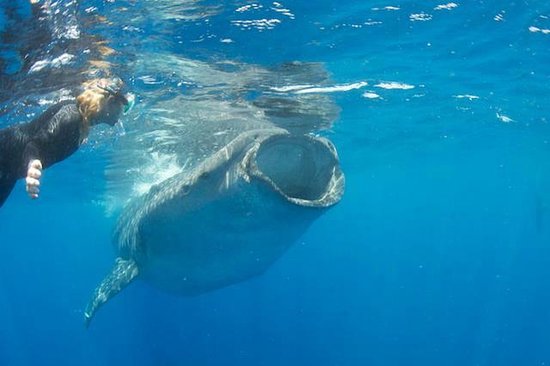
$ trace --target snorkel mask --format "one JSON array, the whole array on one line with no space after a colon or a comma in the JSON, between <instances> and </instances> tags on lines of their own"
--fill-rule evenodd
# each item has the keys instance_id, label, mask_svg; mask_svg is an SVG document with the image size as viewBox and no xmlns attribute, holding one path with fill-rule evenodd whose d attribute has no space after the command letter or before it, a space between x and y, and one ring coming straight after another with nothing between
<instances>
[{"instance_id":1,"label":"snorkel mask","mask_svg":"<svg viewBox=\"0 0 550 366\"><path fill-rule=\"evenodd\" d=\"M119 78L115 78L110 85L102 85L98 83L96 86L100 89L104 90L116 100L120 102L124 107L123 114L127 114L132 109L135 104L135 95L132 93L123 93L120 86L124 84Z\"/></svg>"}]
</instances>

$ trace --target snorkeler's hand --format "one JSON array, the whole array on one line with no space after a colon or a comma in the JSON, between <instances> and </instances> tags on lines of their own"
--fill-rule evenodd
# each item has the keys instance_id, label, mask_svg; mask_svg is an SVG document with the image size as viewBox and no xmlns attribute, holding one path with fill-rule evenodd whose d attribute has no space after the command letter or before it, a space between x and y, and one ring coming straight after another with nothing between
<instances>
[{"instance_id":1,"label":"snorkeler's hand","mask_svg":"<svg viewBox=\"0 0 550 366\"><path fill-rule=\"evenodd\" d=\"M26 179L26 190L30 198L35 199L39 197L40 178L42 174L42 165L40 160L33 160L29 162L27 174Z\"/></svg>"}]
</instances>

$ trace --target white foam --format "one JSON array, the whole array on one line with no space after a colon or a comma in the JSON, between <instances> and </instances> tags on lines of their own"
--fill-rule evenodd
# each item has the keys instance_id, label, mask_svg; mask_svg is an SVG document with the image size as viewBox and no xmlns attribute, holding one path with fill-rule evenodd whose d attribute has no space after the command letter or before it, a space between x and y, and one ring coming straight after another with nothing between
<instances>
[{"instance_id":1,"label":"white foam","mask_svg":"<svg viewBox=\"0 0 550 366\"><path fill-rule=\"evenodd\" d=\"M282 3L277 2L273 2L271 7L269 8L272 10L278 13L293 19L295 18L295 16L290 10L290 9L285 8ZM242 6L236 9L235 11L241 13L247 12L253 10L258 10L264 8L263 5L254 3L248 5ZM242 22L240 21L235 21L231 23L238 22Z\"/></svg>"},{"instance_id":2,"label":"white foam","mask_svg":"<svg viewBox=\"0 0 550 366\"><path fill-rule=\"evenodd\" d=\"M505 11L502 11L502 12L494 16L496 17L492 18L496 21L503 21L505 20L504 15L505 15Z\"/></svg>"},{"instance_id":3,"label":"white foam","mask_svg":"<svg viewBox=\"0 0 550 366\"><path fill-rule=\"evenodd\" d=\"M71 62L76 56L66 53L65 53L54 59L49 59L38 61L30 67L29 73L37 72L47 67L58 68Z\"/></svg>"},{"instance_id":4,"label":"white foam","mask_svg":"<svg viewBox=\"0 0 550 366\"><path fill-rule=\"evenodd\" d=\"M149 164L139 170L139 176L133 188L134 194L138 196L142 195L148 192L151 187L181 172L183 168L177 164L175 155L169 155L155 152L150 155L151 160Z\"/></svg>"},{"instance_id":5,"label":"white foam","mask_svg":"<svg viewBox=\"0 0 550 366\"><path fill-rule=\"evenodd\" d=\"M466 94L464 95L454 95L453 97L457 98L458 99L469 99L470 101L472 100L479 99L479 96Z\"/></svg>"},{"instance_id":6,"label":"white foam","mask_svg":"<svg viewBox=\"0 0 550 366\"><path fill-rule=\"evenodd\" d=\"M232 24L241 28L248 29L255 28L259 30L272 29L282 21L278 19L263 19L249 20L237 20L231 21L231 25Z\"/></svg>"},{"instance_id":7,"label":"white foam","mask_svg":"<svg viewBox=\"0 0 550 366\"><path fill-rule=\"evenodd\" d=\"M533 26L531 26L527 29L531 32L535 33L540 32L544 34L550 34L550 29L543 29Z\"/></svg>"},{"instance_id":8,"label":"white foam","mask_svg":"<svg viewBox=\"0 0 550 366\"><path fill-rule=\"evenodd\" d=\"M377 11L381 10L394 11L400 10L400 7L394 6L386 6L382 8L372 8L372 10Z\"/></svg>"},{"instance_id":9,"label":"white foam","mask_svg":"<svg viewBox=\"0 0 550 366\"><path fill-rule=\"evenodd\" d=\"M141 76L137 78L142 81L145 84L151 85L162 84L162 81L158 80L153 76L149 75L144 75L146 76Z\"/></svg>"},{"instance_id":10,"label":"white foam","mask_svg":"<svg viewBox=\"0 0 550 366\"><path fill-rule=\"evenodd\" d=\"M425 13L421 12L423 13L418 13L410 14L409 18L411 22L412 21L428 21L432 19L432 15Z\"/></svg>"},{"instance_id":11,"label":"white foam","mask_svg":"<svg viewBox=\"0 0 550 366\"><path fill-rule=\"evenodd\" d=\"M443 4L439 5L434 8L434 10L450 10L454 8L458 7L458 4L451 2L452 3Z\"/></svg>"},{"instance_id":12,"label":"white foam","mask_svg":"<svg viewBox=\"0 0 550 366\"><path fill-rule=\"evenodd\" d=\"M291 86L276 87L272 87L271 90L278 92L288 92L303 89L310 88L314 86L312 85L289 85Z\"/></svg>"},{"instance_id":13,"label":"white foam","mask_svg":"<svg viewBox=\"0 0 550 366\"><path fill-rule=\"evenodd\" d=\"M362 96L368 99L376 99L381 98L380 95L377 94L373 92L366 92L362 94Z\"/></svg>"},{"instance_id":14,"label":"white foam","mask_svg":"<svg viewBox=\"0 0 550 366\"><path fill-rule=\"evenodd\" d=\"M343 92L361 88L369 84L366 82L359 82L357 83L337 85L328 87L312 87L303 89L295 90L294 93L297 94L320 93L324 93Z\"/></svg>"},{"instance_id":15,"label":"white foam","mask_svg":"<svg viewBox=\"0 0 550 366\"><path fill-rule=\"evenodd\" d=\"M292 13L291 13L290 9L284 8L284 7L281 3L275 2L273 2L273 7L271 7L271 9L283 15L287 16L292 19L296 18L294 17L296 16Z\"/></svg>"},{"instance_id":16,"label":"white foam","mask_svg":"<svg viewBox=\"0 0 550 366\"><path fill-rule=\"evenodd\" d=\"M514 120L507 116L499 113L497 111L496 116L497 118L503 122L506 123L514 122Z\"/></svg>"},{"instance_id":17,"label":"white foam","mask_svg":"<svg viewBox=\"0 0 550 366\"><path fill-rule=\"evenodd\" d=\"M235 10L237 12L245 12L251 10L256 10L262 8L263 6L259 4L251 4L243 6Z\"/></svg>"},{"instance_id":18,"label":"white foam","mask_svg":"<svg viewBox=\"0 0 550 366\"><path fill-rule=\"evenodd\" d=\"M373 86L385 89L394 89L407 90L415 88L415 86L413 85L397 82L382 82Z\"/></svg>"},{"instance_id":19,"label":"white foam","mask_svg":"<svg viewBox=\"0 0 550 366\"><path fill-rule=\"evenodd\" d=\"M80 38L80 31L77 25L70 25L72 26L68 26L65 31L62 35L63 38L68 39L76 39Z\"/></svg>"},{"instance_id":20,"label":"white foam","mask_svg":"<svg viewBox=\"0 0 550 366\"><path fill-rule=\"evenodd\" d=\"M382 22L378 21L371 21L370 19L365 22L361 24L350 24L348 23L338 24L331 27L334 30L342 28L351 28L358 29L363 28L364 25L368 26L382 24ZM325 27L321 28L324 29L324 28Z\"/></svg>"}]
</instances>

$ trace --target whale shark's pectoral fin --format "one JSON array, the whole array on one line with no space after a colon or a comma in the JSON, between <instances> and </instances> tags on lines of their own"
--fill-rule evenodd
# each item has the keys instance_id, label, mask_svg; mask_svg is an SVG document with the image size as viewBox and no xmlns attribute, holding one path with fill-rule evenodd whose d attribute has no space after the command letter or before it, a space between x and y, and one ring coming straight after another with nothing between
<instances>
[{"instance_id":1,"label":"whale shark's pectoral fin","mask_svg":"<svg viewBox=\"0 0 550 366\"><path fill-rule=\"evenodd\" d=\"M101 306L127 286L140 272L136 263L133 259L125 259L118 257L110 274L106 276L99 286L95 290L92 298L87 306L84 314L86 327L88 327L94 315L100 306Z\"/></svg>"}]
</instances>

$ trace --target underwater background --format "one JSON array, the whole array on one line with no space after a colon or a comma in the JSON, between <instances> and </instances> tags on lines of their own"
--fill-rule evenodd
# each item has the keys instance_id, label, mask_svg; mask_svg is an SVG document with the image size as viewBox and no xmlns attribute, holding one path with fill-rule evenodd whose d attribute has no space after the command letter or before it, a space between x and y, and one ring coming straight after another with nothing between
<instances>
[{"instance_id":1,"label":"underwater background","mask_svg":"<svg viewBox=\"0 0 550 366\"><path fill-rule=\"evenodd\" d=\"M20 180L0 213L0 366L43 365L550 365L550 5L543 1L394 2L360 1L273 2L269 1L41 1L33 5L21 0L0 2L1 59L0 128L30 120L54 102L68 98L72 88L89 75L111 72L125 79L139 101L118 129L101 128L93 131L87 144L70 158L45 171L40 200L29 201ZM83 309L96 285L111 268L114 255L111 237L124 196L143 191L175 169L169 153L172 140L154 134L183 129L167 116L193 115L191 104L214 109L218 102L252 101L267 90L295 85L323 110L318 133L335 143L347 181L343 200L320 217L287 253L260 277L196 297L171 295L137 281L102 309L89 330L83 326ZM289 62L314 63L319 73L282 80L276 68ZM127 165L147 163L121 180ZM168 148L154 151L160 137Z\"/></svg>"}]
</instances>

